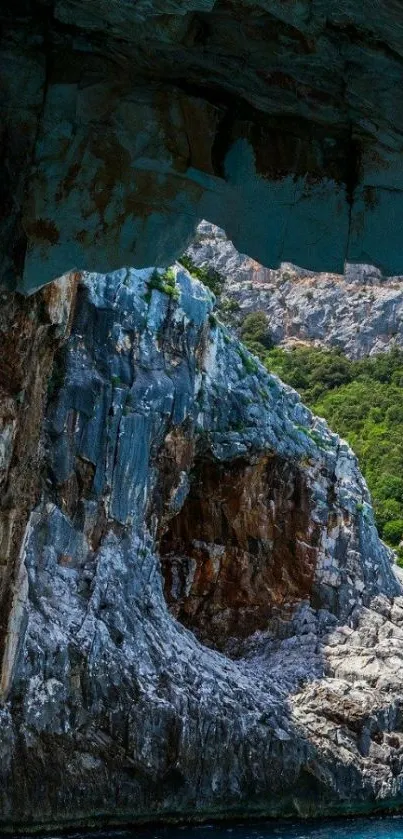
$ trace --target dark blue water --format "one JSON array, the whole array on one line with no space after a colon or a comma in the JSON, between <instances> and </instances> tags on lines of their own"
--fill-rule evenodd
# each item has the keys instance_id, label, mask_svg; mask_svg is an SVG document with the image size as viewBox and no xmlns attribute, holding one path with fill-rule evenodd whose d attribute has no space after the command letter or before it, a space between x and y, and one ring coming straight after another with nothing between
<instances>
[{"instance_id":1,"label":"dark blue water","mask_svg":"<svg viewBox=\"0 0 403 839\"><path fill-rule=\"evenodd\" d=\"M403 839L403 816L366 819L343 819L335 821L291 822L271 822L248 824L234 824L230 826L208 825L192 827L161 827L89 834L75 834L70 839ZM63 839L54 834L50 839Z\"/></svg>"},{"instance_id":2,"label":"dark blue water","mask_svg":"<svg viewBox=\"0 0 403 839\"><path fill-rule=\"evenodd\" d=\"M254 824L236 825L223 827L210 825L190 828L166 828L144 831L140 831L131 835L131 839L403 839L403 817L390 817L388 818L360 819L344 819L335 821L311 822L268 822L260 824Z\"/></svg>"},{"instance_id":3,"label":"dark blue water","mask_svg":"<svg viewBox=\"0 0 403 839\"><path fill-rule=\"evenodd\" d=\"M270 822L258 825L238 825L230 827L205 826L194 828L189 828L149 831L149 839L403 839L403 817L382 818L352 820L346 819L334 821L282 823Z\"/></svg>"}]
</instances>

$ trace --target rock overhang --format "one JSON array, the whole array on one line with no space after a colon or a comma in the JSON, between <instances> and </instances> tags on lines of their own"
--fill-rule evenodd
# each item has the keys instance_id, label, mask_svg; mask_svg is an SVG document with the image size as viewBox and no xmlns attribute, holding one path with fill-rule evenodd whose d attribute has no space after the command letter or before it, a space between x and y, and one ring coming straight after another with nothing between
<instances>
[{"instance_id":1,"label":"rock overhang","mask_svg":"<svg viewBox=\"0 0 403 839\"><path fill-rule=\"evenodd\" d=\"M225 228L238 247L269 267L287 260L315 270L341 271L345 261L377 264L387 275L401 272L401 225L403 110L398 94L403 82L403 40L400 35L403 12L398 4L311 2L174 2L92 2L90 6L70 0L23 5L12 15L3 10L2 97L6 117L2 140L4 168L4 218L2 222L3 276L27 292L72 268L105 270L123 265L168 264L183 250L198 220L205 217Z\"/></svg>"}]
</instances>

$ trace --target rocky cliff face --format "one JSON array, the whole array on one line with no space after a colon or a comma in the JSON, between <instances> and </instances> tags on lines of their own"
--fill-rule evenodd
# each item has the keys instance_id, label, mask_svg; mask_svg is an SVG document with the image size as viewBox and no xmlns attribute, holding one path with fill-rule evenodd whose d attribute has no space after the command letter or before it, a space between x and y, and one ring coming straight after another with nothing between
<instances>
[{"instance_id":1,"label":"rocky cliff face","mask_svg":"<svg viewBox=\"0 0 403 839\"><path fill-rule=\"evenodd\" d=\"M298 395L272 376L215 320L210 293L177 265L170 273L124 270L108 275L85 274L78 283L76 304L67 278L54 288L55 308L39 297L35 324L56 332L56 353L39 440L31 438L36 455L25 466L37 486L21 519L18 551L9 552L2 599L7 605L7 630L3 632L3 663L0 752L0 816L2 828L129 822L162 818L196 819L237 814L291 815L370 810L400 805L403 776L403 714L401 691L403 672L403 599L389 551L378 540L367 490L351 449L301 404ZM20 459L12 418L3 427L3 474L18 476ZM12 297L16 326L24 322L24 303ZM23 368L44 371L34 353ZM15 515L20 512L21 495L9 500Z\"/></svg>"},{"instance_id":2,"label":"rocky cliff face","mask_svg":"<svg viewBox=\"0 0 403 839\"><path fill-rule=\"evenodd\" d=\"M19 589L26 587L26 572L20 561L20 553L29 517L40 496L40 477L43 455L40 442L41 428L51 370L55 353L68 334L74 304L77 281L76 275L69 275L50 286L31 301L13 294L3 293L1 297L0 322L0 578L1 627L0 634L0 654L3 661L1 688L3 695L7 694L10 676L8 661L14 657L20 626Z\"/></svg>"},{"instance_id":3,"label":"rocky cliff face","mask_svg":"<svg viewBox=\"0 0 403 839\"><path fill-rule=\"evenodd\" d=\"M4 0L0 9L1 125L0 144L1 217L0 222L1 281L24 290L36 288L72 269L108 270L123 265L169 264L185 247L199 219L207 218L226 229L238 248L274 268L285 260L316 270L342 271L345 260L375 264L391 275L402 270L402 165L403 13L399 0L341 0L336 4L330 0L173 0L163 3L159 0L90 0Z\"/></svg>"},{"instance_id":4,"label":"rocky cliff face","mask_svg":"<svg viewBox=\"0 0 403 839\"><path fill-rule=\"evenodd\" d=\"M353 359L386 351L395 346L403 347L403 281L401 277L385 277L375 268L364 265L347 265L344 275L325 273L313 273L285 263L279 270L268 269L247 256L238 252L223 230L205 221L198 226L196 237L186 252L197 267L211 267L220 272L224 281L222 294L235 303L232 320L239 324L247 313L263 310L267 316L269 331L273 343L287 347L301 342L318 346L339 348Z\"/></svg>"}]
</instances>

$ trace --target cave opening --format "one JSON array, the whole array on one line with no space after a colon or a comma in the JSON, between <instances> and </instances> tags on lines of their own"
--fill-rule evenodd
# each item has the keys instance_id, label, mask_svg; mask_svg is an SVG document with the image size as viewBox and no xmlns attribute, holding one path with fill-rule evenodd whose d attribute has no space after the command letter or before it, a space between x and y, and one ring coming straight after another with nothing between
<instances>
[{"instance_id":1,"label":"cave opening","mask_svg":"<svg viewBox=\"0 0 403 839\"><path fill-rule=\"evenodd\" d=\"M169 521L160 541L160 553L166 600L173 614L205 644L223 650L230 639L248 637L258 630L265 630L276 613L289 616L297 601L310 597L313 587L318 554L319 526L312 520L310 492L303 472L298 465L273 454L266 454L253 460L238 459L230 463L223 463L205 457L196 459L192 473L190 491L179 513Z\"/></svg>"}]
</instances>

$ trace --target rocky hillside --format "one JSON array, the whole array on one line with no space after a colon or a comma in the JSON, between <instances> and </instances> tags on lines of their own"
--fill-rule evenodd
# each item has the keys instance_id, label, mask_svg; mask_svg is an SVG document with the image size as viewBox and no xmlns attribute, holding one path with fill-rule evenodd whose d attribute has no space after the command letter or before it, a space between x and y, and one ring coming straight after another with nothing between
<instances>
[{"instance_id":1,"label":"rocky hillside","mask_svg":"<svg viewBox=\"0 0 403 839\"><path fill-rule=\"evenodd\" d=\"M4 335L24 336L24 330L42 330L42 344L22 340L17 349L22 359L22 389L1 371L3 415L0 448L5 505L11 536L3 542L2 688L0 754L0 823L3 828L117 823L161 819L199 819L213 816L341 813L388 808L402 804L403 762L403 599L390 554L377 537L367 489L351 450L302 404L296 393L269 374L216 319L209 292L178 265L165 272L146 270L67 278L37 297L37 308L26 314L26 302L10 294ZM33 489L22 510L20 492L12 492L23 466ZM48 380L40 351L49 341L55 352L53 373ZM30 457L20 458L24 428L41 432L29 438ZM26 399L22 391L37 381L36 398Z\"/></svg>"},{"instance_id":2,"label":"rocky hillside","mask_svg":"<svg viewBox=\"0 0 403 839\"><path fill-rule=\"evenodd\" d=\"M267 316L270 335L274 344L289 346L300 342L322 346L339 348L351 358L358 358L388 350L393 346L403 347L403 281L401 277L384 278L380 272L367 266L347 266L345 275L309 272L285 263L279 270L267 269L243 254L239 254L222 229L203 221L198 228L195 240L186 252L196 266L213 268L221 274L224 281L222 293L233 304L226 306L224 317L230 314L234 322L239 323L244 315L254 311L264 311Z\"/></svg>"}]
</instances>

